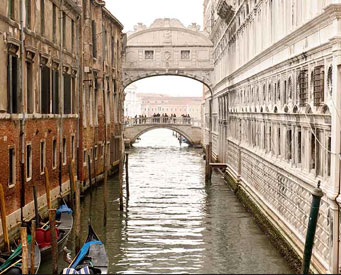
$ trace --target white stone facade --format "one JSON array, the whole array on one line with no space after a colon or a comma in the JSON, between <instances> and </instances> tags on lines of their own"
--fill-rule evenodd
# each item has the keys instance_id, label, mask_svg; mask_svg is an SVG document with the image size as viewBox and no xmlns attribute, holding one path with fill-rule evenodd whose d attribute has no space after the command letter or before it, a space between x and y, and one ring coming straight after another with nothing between
<instances>
[{"instance_id":1,"label":"white stone facade","mask_svg":"<svg viewBox=\"0 0 341 275\"><path fill-rule=\"evenodd\" d=\"M141 115L142 113L142 103L141 99L137 95L137 86L134 84L130 84L124 91L125 95L124 108L124 115L126 119Z\"/></svg>"},{"instance_id":2,"label":"white stone facade","mask_svg":"<svg viewBox=\"0 0 341 275\"><path fill-rule=\"evenodd\" d=\"M341 0L204 0L204 30L210 33L210 37L214 44L214 70L211 80L213 91L213 98L208 88L206 92L204 142L209 143L209 103L212 99L212 129L213 157L221 162L226 162L228 166L227 171L261 208L279 229L301 256L302 256L311 203L311 192L320 180L324 196L322 200L312 262L314 270L323 273L338 273L340 268L340 249L338 241L340 235L339 220L340 207L339 203L340 191L340 151L341 95L339 91L341 87Z\"/></svg>"},{"instance_id":3,"label":"white stone facade","mask_svg":"<svg viewBox=\"0 0 341 275\"><path fill-rule=\"evenodd\" d=\"M200 26L194 24L186 28L178 19L165 18L156 20L149 28L142 24L137 25L134 32L128 33L123 60L123 85L125 87L134 82L141 79L154 76L167 75L183 76L197 80L211 88L211 74L213 70L212 44L206 32L200 31Z\"/></svg>"}]
</instances>

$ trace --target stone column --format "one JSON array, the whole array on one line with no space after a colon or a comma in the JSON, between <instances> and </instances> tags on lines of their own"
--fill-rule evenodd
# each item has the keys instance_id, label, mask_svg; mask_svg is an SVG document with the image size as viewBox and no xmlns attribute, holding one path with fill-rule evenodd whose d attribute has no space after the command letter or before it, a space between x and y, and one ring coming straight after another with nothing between
<instances>
[{"instance_id":1,"label":"stone column","mask_svg":"<svg viewBox=\"0 0 341 275\"><path fill-rule=\"evenodd\" d=\"M339 205L341 204L340 187L340 157L341 135L340 136L341 122L340 118L341 110L341 96L340 92L341 88L341 40L340 35L341 33L340 20L335 20L334 25L337 37L331 39L330 41L333 47L333 64L332 87L332 94L331 99L333 108L331 108L331 134L332 138L331 143L331 173L330 184L323 188L327 195L331 213L330 218L330 224L332 224L330 235L333 241L330 244L330 252L331 250L329 269L330 267L329 273L338 273L339 267L339 259L340 255L338 241L340 229L339 226Z\"/></svg>"}]
</instances>

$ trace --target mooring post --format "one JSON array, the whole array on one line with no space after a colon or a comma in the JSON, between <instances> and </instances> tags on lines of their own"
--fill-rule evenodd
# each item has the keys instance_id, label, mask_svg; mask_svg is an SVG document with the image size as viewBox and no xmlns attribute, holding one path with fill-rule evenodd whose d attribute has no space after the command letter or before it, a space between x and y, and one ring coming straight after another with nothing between
<instances>
[{"instance_id":1,"label":"mooring post","mask_svg":"<svg viewBox=\"0 0 341 275\"><path fill-rule=\"evenodd\" d=\"M128 167L129 155L130 154L126 153L126 164L125 162L126 170L126 187L127 197L128 199L130 194L129 189L129 174L128 169L129 171Z\"/></svg>"},{"instance_id":2,"label":"mooring post","mask_svg":"<svg viewBox=\"0 0 341 275\"><path fill-rule=\"evenodd\" d=\"M74 170L74 164L72 160L71 169L72 177L74 182L75 198L75 207L74 211L75 219L75 245L76 253L78 253L80 249L80 183L79 181L75 181Z\"/></svg>"},{"instance_id":3,"label":"mooring post","mask_svg":"<svg viewBox=\"0 0 341 275\"><path fill-rule=\"evenodd\" d=\"M52 274L58 274L58 249L57 244L56 225L56 209L49 209L49 218L50 228L51 240L51 244L52 264Z\"/></svg>"},{"instance_id":4,"label":"mooring post","mask_svg":"<svg viewBox=\"0 0 341 275\"><path fill-rule=\"evenodd\" d=\"M209 180L213 179L212 178L212 168L210 164L212 163L212 142L210 142L209 145L209 155L208 153L209 161L208 167L209 169Z\"/></svg>"},{"instance_id":5,"label":"mooring post","mask_svg":"<svg viewBox=\"0 0 341 275\"><path fill-rule=\"evenodd\" d=\"M206 146L206 162L205 173L205 177L206 181L210 181L212 176L212 166L211 168L210 164L212 161L212 156L211 143L207 145Z\"/></svg>"},{"instance_id":6,"label":"mooring post","mask_svg":"<svg viewBox=\"0 0 341 275\"><path fill-rule=\"evenodd\" d=\"M46 196L48 209L52 209L52 205L50 191L50 187L49 176L48 169L49 168L45 167L45 182Z\"/></svg>"},{"instance_id":7,"label":"mooring post","mask_svg":"<svg viewBox=\"0 0 341 275\"><path fill-rule=\"evenodd\" d=\"M32 220L31 227L31 233L30 256L31 256L30 259L31 262L30 267L30 274L35 274L35 251L36 233L36 221L34 220Z\"/></svg>"},{"instance_id":8,"label":"mooring post","mask_svg":"<svg viewBox=\"0 0 341 275\"><path fill-rule=\"evenodd\" d=\"M104 163L105 161L104 168L104 182L103 191L104 209L104 213L103 218L104 226L106 226L107 222L107 204L108 198L107 200L108 194L107 195L108 186L108 180L107 165L106 161L107 162L106 158L104 158Z\"/></svg>"},{"instance_id":9,"label":"mooring post","mask_svg":"<svg viewBox=\"0 0 341 275\"><path fill-rule=\"evenodd\" d=\"M123 201L123 164L124 160L123 147L124 145L123 140L123 136L121 136L120 139L119 143L120 149L119 154L120 158L119 167L119 175L120 193L120 211L122 211L124 210Z\"/></svg>"},{"instance_id":10,"label":"mooring post","mask_svg":"<svg viewBox=\"0 0 341 275\"><path fill-rule=\"evenodd\" d=\"M10 244L8 231L7 222L6 210L5 197L2 184L0 184L0 203L1 219L3 231L3 236L4 240L5 248L7 252L10 252Z\"/></svg>"},{"instance_id":11,"label":"mooring post","mask_svg":"<svg viewBox=\"0 0 341 275\"><path fill-rule=\"evenodd\" d=\"M314 242L314 240L316 229L317 224L321 198L322 198L323 194L322 190L320 188L320 183L319 181L317 188L314 189L312 193L313 199L312 197L312 202L307 231L306 238L304 253L303 257L302 270L302 274L308 274L309 272L312 253Z\"/></svg>"},{"instance_id":12,"label":"mooring post","mask_svg":"<svg viewBox=\"0 0 341 275\"><path fill-rule=\"evenodd\" d=\"M74 210L74 180L72 172L72 163L71 165L72 160L70 159L68 168L70 184L70 205L72 210Z\"/></svg>"},{"instance_id":13,"label":"mooring post","mask_svg":"<svg viewBox=\"0 0 341 275\"><path fill-rule=\"evenodd\" d=\"M25 227L21 227L20 229L20 233L22 249L22 274L28 274L28 253L27 236L27 228Z\"/></svg>"},{"instance_id":14,"label":"mooring post","mask_svg":"<svg viewBox=\"0 0 341 275\"><path fill-rule=\"evenodd\" d=\"M91 194L93 190L92 189L91 171L91 164L90 155L88 155L88 174L90 189Z\"/></svg>"},{"instance_id":15,"label":"mooring post","mask_svg":"<svg viewBox=\"0 0 341 275\"><path fill-rule=\"evenodd\" d=\"M33 185L33 195L34 203L35 215L35 219L36 227L38 227L40 223L40 219L39 215L38 206L37 194L36 187L37 186Z\"/></svg>"}]
</instances>

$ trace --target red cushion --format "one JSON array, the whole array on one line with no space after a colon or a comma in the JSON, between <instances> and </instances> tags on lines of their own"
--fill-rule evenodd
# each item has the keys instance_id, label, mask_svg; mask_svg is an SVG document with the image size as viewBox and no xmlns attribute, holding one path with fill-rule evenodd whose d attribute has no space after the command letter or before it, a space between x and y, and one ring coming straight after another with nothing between
<instances>
[{"instance_id":1,"label":"red cushion","mask_svg":"<svg viewBox=\"0 0 341 275\"><path fill-rule=\"evenodd\" d=\"M46 230L42 229L43 228L40 228L36 229L36 239L38 244L40 248L43 248L51 245L51 234L50 229ZM59 231L57 227L56 229L56 233L57 241L59 236Z\"/></svg>"},{"instance_id":2,"label":"red cushion","mask_svg":"<svg viewBox=\"0 0 341 275\"><path fill-rule=\"evenodd\" d=\"M36 240L39 246L44 243L45 243L45 234L44 230L39 228L39 229L36 230Z\"/></svg>"},{"instance_id":3,"label":"red cushion","mask_svg":"<svg viewBox=\"0 0 341 275\"><path fill-rule=\"evenodd\" d=\"M50 229L46 231L45 234L45 242L51 244L51 240L52 240L51 236L51 232ZM55 230L56 230L56 235L57 241L59 236L59 231L57 227Z\"/></svg>"}]
</instances>

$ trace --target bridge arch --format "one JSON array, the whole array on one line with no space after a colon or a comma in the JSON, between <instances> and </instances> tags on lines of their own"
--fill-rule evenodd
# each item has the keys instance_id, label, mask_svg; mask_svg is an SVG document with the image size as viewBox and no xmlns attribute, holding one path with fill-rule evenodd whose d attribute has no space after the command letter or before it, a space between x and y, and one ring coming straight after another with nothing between
<instances>
[{"instance_id":1,"label":"bridge arch","mask_svg":"<svg viewBox=\"0 0 341 275\"><path fill-rule=\"evenodd\" d=\"M196 144L188 134L184 131L176 127L159 125L153 125L155 126L150 126L145 128L135 135L130 141L131 144L135 143L137 138L150 131L157 129L166 129L174 131L186 138L191 145L192 145Z\"/></svg>"},{"instance_id":2,"label":"bridge arch","mask_svg":"<svg viewBox=\"0 0 341 275\"><path fill-rule=\"evenodd\" d=\"M175 76L182 77L194 80L199 82L206 86L211 92L212 90L212 86L211 82L206 79L203 79L199 76L194 75L182 72L149 72L145 73L141 73L137 76L132 77L130 74L129 79L125 79L123 83L123 89L136 82L143 79L161 76Z\"/></svg>"},{"instance_id":3,"label":"bridge arch","mask_svg":"<svg viewBox=\"0 0 341 275\"><path fill-rule=\"evenodd\" d=\"M138 137L149 131L156 129L168 129L176 132L183 136L188 140L191 145L197 146L201 146L202 139L201 122L197 120L180 117L176 118L154 117L147 118L133 118L127 121L126 120L124 134L125 139L125 143L130 145L134 143Z\"/></svg>"},{"instance_id":4,"label":"bridge arch","mask_svg":"<svg viewBox=\"0 0 341 275\"><path fill-rule=\"evenodd\" d=\"M213 45L206 32L200 31L200 26L193 24L186 28L178 19L163 18L165 19L156 19L150 27L140 24L135 27L135 31L127 34L127 39L124 47L123 66L123 86L126 87L136 81L146 78L156 76L180 76L190 78L198 81L207 86L212 93L211 75L214 69L213 54Z\"/></svg>"}]
</instances>

